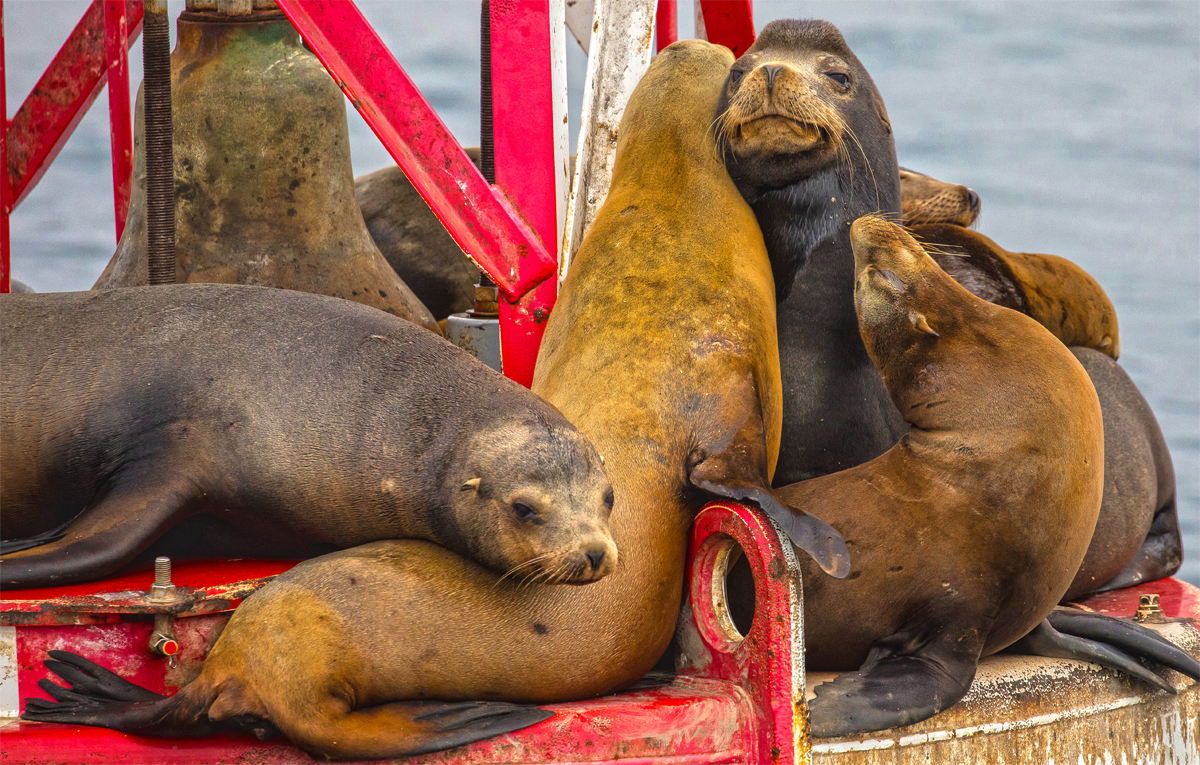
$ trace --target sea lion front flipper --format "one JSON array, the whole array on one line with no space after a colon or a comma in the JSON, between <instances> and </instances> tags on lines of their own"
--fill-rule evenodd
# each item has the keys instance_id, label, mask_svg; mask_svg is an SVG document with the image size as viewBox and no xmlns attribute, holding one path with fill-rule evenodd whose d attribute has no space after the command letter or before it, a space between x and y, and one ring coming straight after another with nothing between
<instances>
[{"instance_id":1,"label":"sea lion front flipper","mask_svg":"<svg viewBox=\"0 0 1200 765\"><path fill-rule=\"evenodd\" d=\"M812 735L820 737L846 736L920 722L958 702L969 690L988 629L976 620L961 623L965 629L948 629L941 622L927 622L876 641L860 670L839 674L835 679L814 687L815 699L809 703ZM931 628L938 630L932 635L928 634Z\"/></svg>"},{"instance_id":2,"label":"sea lion front flipper","mask_svg":"<svg viewBox=\"0 0 1200 765\"><path fill-rule=\"evenodd\" d=\"M332 759L355 760L392 759L445 750L518 730L553 717L554 713L534 706L490 701L449 702L409 701L394 702L346 711L344 701L331 695L316 710L290 720L278 721L278 726L293 742L312 755Z\"/></svg>"},{"instance_id":3,"label":"sea lion front flipper","mask_svg":"<svg viewBox=\"0 0 1200 765\"><path fill-rule=\"evenodd\" d=\"M824 571L839 579L850 573L850 556L844 540L838 531L817 517L783 503L774 493L766 476L767 453L761 413L756 412L745 420L736 435L717 453L700 455L701 459L693 464L689 459L689 482L698 488L716 496L739 501L748 500L756 504L783 529L794 545L808 553Z\"/></svg>"},{"instance_id":4,"label":"sea lion front flipper","mask_svg":"<svg viewBox=\"0 0 1200 765\"><path fill-rule=\"evenodd\" d=\"M1093 591L1098 593L1121 589L1172 576L1181 566L1183 554L1175 497L1173 495L1170 500L1157 510L1145 539L1132 558L1117 575Z\"/></svg>"},{"instance_id":5,"label":"sea lion front flipper","mask_svg":"<svg viewBox=\"0 0 1200 765\"><path fill-rule=\"evenodd\" d=\"M140 486L128 484L114 490L98 503L71 522L61 539L41 546L4 555L0 560L0 586L10 588L35 587L91 581L108 575L118 570L157 538L168 528L187 514L195 486L181 476L171 485Z\"/></svg>"}]
</instances>

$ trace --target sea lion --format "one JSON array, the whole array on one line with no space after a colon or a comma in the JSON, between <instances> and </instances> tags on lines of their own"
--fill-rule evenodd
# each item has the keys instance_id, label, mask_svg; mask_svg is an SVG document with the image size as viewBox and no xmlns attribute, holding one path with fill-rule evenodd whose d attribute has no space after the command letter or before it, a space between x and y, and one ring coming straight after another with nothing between
<instances>
[{"instance_id":1,"label":"sea lion","mask_svg":"<svg viewBox=\"0 0 1200 765\"><path fill-rule=\"evenodd\" d=\"M388 538L426 538L502 572L518 567L584 582L612 571L617 554L606 530L610 487L596 450L552 407L442 340L406 321L356 303L298 292L232 285L180 285L99 292L4 296L0 301L3 385L0 395L0 503L4 533L10 540L33 537L42 545L3 556L0 579L6 588L89 581L113 573L168 530L193 516L211 514L254 543L246 552L273 557L314 554Z\"/></svg>"},{"instance_id":2,"label":"sea lion","mask_svg":"<svg viewBox=\"0 0 1200 765\"><path fill-rule=\"evenodd\" d=\"M912 234L926 245L937 263L974 294L992 302L1024 312L1039 322L1066 345L1093 348L1115 359L1119 359L1120 343L1116 311L1104 290L1092 276L1071 261L1054 255L1010 252L980 233L952 224L928 224L911 227Z\"/></svg>"},{"instance_id":3,"label":"sea lion","mask_svg":"<svg viewBox=\"0 0 1200 765\"><path fill-rule=\"evenodd\" d=\"M381 542L309 562L259 591L234 614L197 678L171 700L125 703L66 700L37 719L86 722L132 731L209 732L209 720L248 720L268 732L264 719L308 752L328 757L370 759L402 756L443 744L439 732L419 728L411 700L499 699L535 703L588 698L611 692L642 677L669 645L681 602L686 541L693 514L709 492L756 492L764 498L779 420L770 271L752 215L722 169L709 131L713 107L732 54L702 41L681 41L659 52L632 95L622 120L611 191L572 265L543 342L533 390L571 411L582 431L599 440L617 499L609 522L622 562L608 578L583 587L519 586L438 546L419 541ZM841 573L846 563L837 539L823 539L826 565ZM793 528L814 528L813 520L797 515Z\"/></svg>"},{"instance_id":4,"label":"sea lion","mask_svg":"<svg viewBox=\"0 0 1200 765\"><path fill-rule=\"evenodd\" d=\"M918 722L954 704L969 688L978 659L1004 648L1042 624L1068 588L1092 537L1103 490L1104 437L1100 404L1084 369L1067 349L1031 318L976 298L946 275L904 230L877 217L863 217L849 231L856 261L855 303L864 342L911 430L890 451L864 465L778 489L787 503L828 519L845 535L854 560L852 574L839 583L817 574L805 560L804 612L821 616L804 622L808 668L846 672L817 688L810 706L814 736L840 736ZM1173 662L1200 678L1200 664L1178 651ZM1137 665L1123 668L1164 689L1171 686ZM1148 652L1163 650L1160 639L1141 635Z\"/></svg>"},{"instance_id":5,"label":"sea lion","mask_svg":"<svg viewBox=\"0 0 1200 765\"><path fill-rule=\"evenodd\" d=\"M474 286L480 279L479 267L467 257L398 166L392 165L354 179L354 193L372 240L389 264L436 319L442 320L453 313L466 311L474 306ZM480 162L480 151L477 146L463 149L477 166Z\"/></svg>"},{"instance_id":6,"label":"sea lion","mask_svg":"<svg viewBox=\"0 0 1200 765\"><path fill-rule=\"evenodd\" d=\"M1104 427L1104 492L1099 518L1084 561L1064 597L1064 603L1090 593L1119 589L1173 575L1182 564L1182 544L1177 516L1175 475L1169 450L1151 408L1127 374L1113 359L1091 348L1069 348L1089 375L1100 401Z\"/></svg>"},{"instance_id":7,"label":"sea lion","mask_svg":"<svg viewBox=\"0 0 1200 765\"><path fill-rule=\"evenodd\" d=\"M978 194L966 186L948 183L900 166L899 175L903 224L909 227L920 224L944 223L967 227L975 224L981 209L981 201Z\"/></svg>"},{"instance_id":8,"label":"sea lion","mask_svg":"<svg viewBox=\"0 0 1200 765\"><path fill-rule=\"evenodd\" d=\"M774 482L783 485L857 465L884 453L903 434L905 426L860 339L853 308L854 263L848 238L848 225L865 213L880 212L900 217L900 185L891 129L884 104L872 80L833 24L820 21L778 20L766 25L753 45L731 67L717 112L726 168L759 220L775 277L784 408L780 456Z\"/></svg>"}]
</instances>

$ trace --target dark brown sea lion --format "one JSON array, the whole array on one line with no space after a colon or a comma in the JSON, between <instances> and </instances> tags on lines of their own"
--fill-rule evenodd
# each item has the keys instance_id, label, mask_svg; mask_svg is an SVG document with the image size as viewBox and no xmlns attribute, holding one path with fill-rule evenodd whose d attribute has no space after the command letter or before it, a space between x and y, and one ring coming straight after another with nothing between
<instances>
[{"instance_id":1,"label":"dark brown sea lion","mask_svg":"<svg viewBox=\"0 0 1200 765\"><path fill-rule=\"evenodd\" d=\"M813 735L838 736L914 723L954 704L969 688L978 659L1004 648L1042 624L1068 588L1089 544L1102 497L1104 446L1100 405L1086 373L1069 351L1031 318L977 299L946 275L902 229L879 218L863 217L850 229L856 263L855 303L864 342L911 430L890 451L864 465L779 489L788 503L829 519L845 536L854 560L851 576L839 582L805 571L805 612L819 617L804 621L808 668L847 672L816 688L811 706ZM1138 666L1121 666L1163 689L1169 685ZM1175 664L1197 676L1200 665L1175 653ZM1142 635L1152 654L1162 641Z\"/></svg>"},{"instance_id":2,"label":"dark brown sea lion","mask_svg":"<svg viewBox=\"0 0 1200 765\"><path fill-rule=\"evenodd\" d=\"M976 220L981 210L981 200L977 193L966 186L948 183L900 166L899 175L903 224L910 227L919 224L946 223L969 228Z\"/></svg>"},{"instance_id":3,"label":"dark brown sea lion","mask_svg":"<svg viewBox=\"0 0 1200 765\"><path fill-rule=\"evenodd\" d=\"M6 588L94 580L117 570L168 530L196 515L214 516L252 544L245 552L274 557L313 554L387 538L426 538L502 572L524 565L521 571L583 581L611 572L617 555L606 529L608 483L598 453L554 408L416 325L356 303L291 291L228 285L181 285L100 292L5 296L0 301L3 385L0 395L1 523L9 541L32 537L42 545L3 556L1 580Z\"/></svg>"},{"instance_id":4,"label":"dark brown sea lion","mask_svg":"<svg viewBox=\"0 0 1200 765\"><path fill-rule=\"evenodd\" d=\"M1103 500L1097 525L1082 565L1063 599L1069 601L1089 593L1119 589L1173 575L1182 564L1182 544L1177 516L1175 475L1169 450L1151 408L1127 374L1113 359L1093 349L1076 347L1070 349L1087 372L1097 392L1103 415L1105 448Z\"/></svg>"},{"instance_id":5,"label":"dark brown sea lion","mask_svg":"<svg viewBox=\"0 0 1200 765\"><path fill-rule=\"evenodd\" d=\"M951 223L912 226L912 234L926 245L937 263L974 294L992 302L1024 312L1042 324L1066 345L1093 348L1117 360L1120 352L1118 324L1115 308L1098 282L1081 268L1067 259L1052 255L1009 252L979 233Z\"/></svg>"},{"instance_id":6,"label":"dark brown sea lion","mask_svg":"<svg viewBox=\"0 0 1200 765\"><path fill-rule=\"evenodd\" d=\"M354 182L354 193L372 240L393 269L439 321L453 313L465 311L474 306L474 286L479 280L480 270L465 254L446 230L399 167L393 165L356 178ZM479 164L479 147L464 149L475 164Z\"/></svg>"},{"instance_id":7,"label":"dark brown sea lion","mask_svg":"<svg viewBox=\"0 0 1200 765\"><path fill-rule=\"evenodd\" d=\"M848 238L849 224L865 213L880 212L900 217L900 190L894 145L884 103L870 77L834 26L822 21L779 20L767 24L749 50L731 67L717 113L726 168L758 219L771 261L776 285L784 415L779 464L774 480L778 486L860 464L885 452L902 435L905 427L862 343L853 310L854 261Z\"/></svg>"},{"instance_id":8,"label":"dark brown sea lion","mask_svg":"<svg viewBox=\"0 0 1200 765\"><path fill-rule=\"evenodd\" d=\"M197 678L172 699L84 704L68 699L61 714L41 719L74 720L140 732L210 732L214 721L243 720L266 733L275 727L312 754L338 758L390 758L464 742L421 722L419 700L501 699L516 702L572 700L605 694L641 678L663 653L672 635L680 606L687 530L706 493L694 484L765 497L779 419L770 273L755 222L722 169L709 132L713 107L732 54L700 40L675 43L656 56L632 96L622 119L612 189L572 265L542 345L534 390L569 410L584 432L599 440L617 498L610 523L622 560L611 576L583 587L518 586L434 544L418 541L381 542L310 561L258 592L235 613ZM825 564L840 570L845 562L834 549ZM797 515L800 529L814 526Z\"/></svg>"}]
</instances>

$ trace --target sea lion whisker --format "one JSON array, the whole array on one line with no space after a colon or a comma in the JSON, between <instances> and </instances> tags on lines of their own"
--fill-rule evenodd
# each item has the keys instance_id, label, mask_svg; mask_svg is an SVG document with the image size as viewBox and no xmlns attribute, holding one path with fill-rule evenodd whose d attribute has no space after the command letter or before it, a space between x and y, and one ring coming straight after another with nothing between
<instances>
[{"instance_id":1,"label":"sea lion whisker","mask_svg":"<svg viewBox=\"0 0 1200 765\"><path fill-rule=\"evenodd\" d=\"M552 556L554 553L547 553L526 561L513 567L503 574L495 583L493 587L497 586L507 578L515 574L522 569L533 566Z\"/></svg>"}]
</instances>

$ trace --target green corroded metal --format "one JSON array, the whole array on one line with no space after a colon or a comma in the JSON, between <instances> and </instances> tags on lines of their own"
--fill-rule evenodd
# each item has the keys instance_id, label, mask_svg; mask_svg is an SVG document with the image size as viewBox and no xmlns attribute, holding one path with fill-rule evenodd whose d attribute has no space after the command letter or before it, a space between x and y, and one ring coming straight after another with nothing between
<instances>
[{"instance_id":1,"label":"green corroded metal","mask_svg":"<svg viewBox=\"0 0 1200 765\"><path fill-rule=\"evenodd\" d=\"M172 55L172 69L177 281L254 284L331 295L370 305L439 331L433 318L384 259L372 241L355 200L344 99L340 90L282 13L270 11L237 16L186 11L178 21L178 43ZM143 95L139 91L135 140L135 178L126 228L114 256L95 286L99 289L147 284Z\"/></svg>"}]
</instances>

